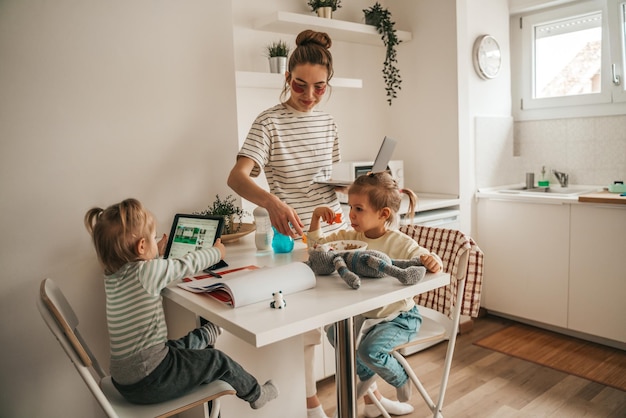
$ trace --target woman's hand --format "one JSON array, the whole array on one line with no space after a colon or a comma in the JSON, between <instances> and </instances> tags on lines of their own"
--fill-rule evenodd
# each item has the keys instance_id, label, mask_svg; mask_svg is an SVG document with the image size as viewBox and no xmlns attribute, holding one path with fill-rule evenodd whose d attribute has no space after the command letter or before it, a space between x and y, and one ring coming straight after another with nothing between
<instances>
[{"instance_id":1,"label":"woman's hand","mask_svg":"<svg viewBox=\"0 0 626 418\"><path fill-rule=\"evenodd\" d=\"M295 210L285 203L276 197L272 195L274 197L269 205L265 207L269 214L271 222L278 232L284 235L290 236L293 238L303 235L303 224Z\"/></svg>"},{"instance_id":2,"label":"woman's hand","mask_svg":"<svg viewBox=\"0 0 626 418\"><path fill-rule=\"evenodd\" d=\"M423 266L427 268L427 270L434 273L438 272L441 268L441 267L437 259L430 254L424 254L420 256L420 261L422 262Z\"/></svg>"},{"instance_id":3,"label":"woman's hand","mask_svg":"<svg viewBox=\"0 0 626 418\"><path fill-rule=\"evenodd\" d=\"M239 157L229 176L227 183L238 195L264 208L268 211L272 225L282 234L294 237L303 235L303 224L295 210L275 196L258 186L251 178L251 173L256 163L251 159L247 157Z\"/></svg>"}]
</instances>

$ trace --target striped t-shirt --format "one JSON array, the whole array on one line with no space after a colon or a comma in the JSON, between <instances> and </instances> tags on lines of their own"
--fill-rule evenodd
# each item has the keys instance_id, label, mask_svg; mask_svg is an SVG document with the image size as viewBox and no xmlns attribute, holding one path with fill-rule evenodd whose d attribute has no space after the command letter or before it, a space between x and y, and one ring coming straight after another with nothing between
<instances>
[{"instance_id":1,"label":"striped t-shirt","mask_svg":"<svg viewBox=\"0 0 626 418\"><path fill-rule=\"evenodd\" d=\"M304 224L305 232L309 227L313 210L319 206L330 206L335 213L341 213L341 208L333 186L315 183L318 181L330 179L332 172L332 164L340 161L340 154L337 127L331 115L322 111L299 112L285 104L279 104L261 113L254 122L238 155L248 157L256 163L250 175L256 178L264 170L271 193L294 209ZM324 232L329 233L344 227L343 223L324 226Z\"/></svg>"},{"instance_id":2,"label":"striped t-shirt","mask_svg":"<svg viewBox=\"0 0 626 418\"><path fill-rule=\"evenodd\" d=\"M105 276L106 310L110 343L111 359L121 359L167 341L167 331L162 302L161 291L171 282L194 274L218 262L222 256L216 247L191 252L178 259L158 259L130 262L111 275Z\"/></svg>"}]
</instances>

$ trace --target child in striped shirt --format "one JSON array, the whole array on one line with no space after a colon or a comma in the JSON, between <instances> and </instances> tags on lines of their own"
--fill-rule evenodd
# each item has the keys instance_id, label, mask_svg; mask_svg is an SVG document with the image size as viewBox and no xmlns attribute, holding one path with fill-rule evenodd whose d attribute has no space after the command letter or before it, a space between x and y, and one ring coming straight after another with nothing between
<instances>
[{"instance_id":1,"label":"child in striped shirt","mask_svg":"<svg viewBox=\"0 0 626 418\"><path fill-rule=\"evenodd\" d=\"M92 237L98 258L104 269L105 277L106 309L111 351L111 375L115 386L128 401L141 404L158 403L184 395L199 385L219 380L229 383L236 391L238 397L248 402L256 410L278 396L278 390L271 380L262 385L229 356L213 347L221 329L209 322L177 340L168 340L161 295L161 290L174 281L196 273L218 262L225 254L225 247L218 238L212 248L190 252L179 259L159 259L166 239L165 234L158 243L154 216L136 199L127 199L106 209L91 208L84 217L85 225Z\"/></svg>"}]
</instances>

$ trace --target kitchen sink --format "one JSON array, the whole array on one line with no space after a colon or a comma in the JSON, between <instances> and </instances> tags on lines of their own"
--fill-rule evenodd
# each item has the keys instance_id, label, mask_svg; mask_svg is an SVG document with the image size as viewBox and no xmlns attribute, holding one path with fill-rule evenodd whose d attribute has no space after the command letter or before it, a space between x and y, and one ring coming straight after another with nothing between
<instances>
[{"instance_id":1,"label":"kitchen sink","mask_svg":"<svg viewBox=\"0 0 626 418\"><path fill-rule=\"evenodd\" d=\"M498 193L507 194L548 194L566 196L574 196L597 191L598 187L582 186L577 186L561 187L557 185L556 186L544 187L537 187L528 189L524 187L511 188L507 189L499 190Z\"/></svg>"}]
</instances>

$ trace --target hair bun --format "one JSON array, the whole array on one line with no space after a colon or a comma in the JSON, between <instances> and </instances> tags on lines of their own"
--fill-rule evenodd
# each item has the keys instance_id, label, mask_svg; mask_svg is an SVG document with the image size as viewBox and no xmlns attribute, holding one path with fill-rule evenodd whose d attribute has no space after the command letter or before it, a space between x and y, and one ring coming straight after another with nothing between
<instances>
[{"instance_id":1,"label":"hair bun","mask_svg":"<svg viewBox=\"0 0 626 418\"><path fill-rule=\"evenodd\" d=\"M330 37L327 33L314 31L309 29L303 31L297 36L296 41L296 46L304 46L311 43L319 45L324 48L329 49L332 45L332 41Z\"/></svg>"}]
</instances>

